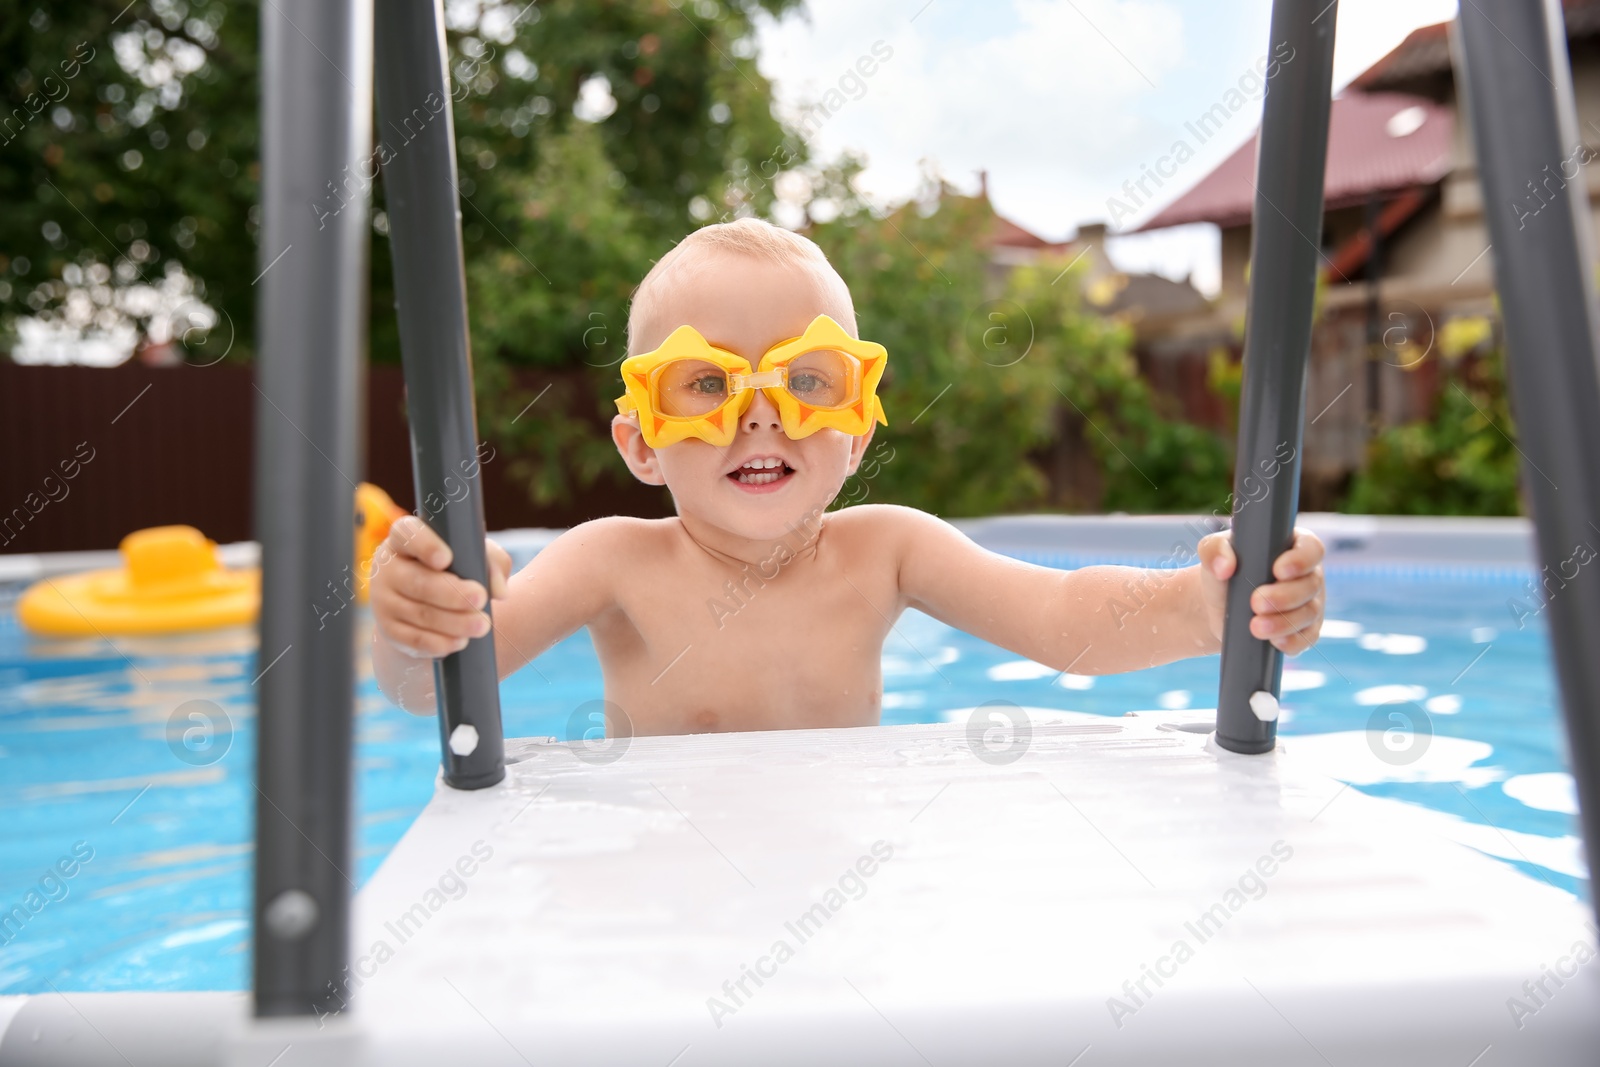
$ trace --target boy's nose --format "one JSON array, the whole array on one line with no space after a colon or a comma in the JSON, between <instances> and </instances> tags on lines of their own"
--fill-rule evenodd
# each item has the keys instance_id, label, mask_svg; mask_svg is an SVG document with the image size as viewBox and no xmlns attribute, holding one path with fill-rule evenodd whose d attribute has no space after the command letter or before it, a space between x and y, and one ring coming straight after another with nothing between
<instances>
[{"instance_id":1,"label":"boy's nose","mask_svg":"<svg viewBox=\"0 0 1600 1067\"><path fill-rule=\"evenodd\" d=\"M753 400L741 419L741 429L754 430L764 427L770 427L781 432L782 428L781 418L776 406L763 390L757 389Z\"/></svg>"}]
</instances>

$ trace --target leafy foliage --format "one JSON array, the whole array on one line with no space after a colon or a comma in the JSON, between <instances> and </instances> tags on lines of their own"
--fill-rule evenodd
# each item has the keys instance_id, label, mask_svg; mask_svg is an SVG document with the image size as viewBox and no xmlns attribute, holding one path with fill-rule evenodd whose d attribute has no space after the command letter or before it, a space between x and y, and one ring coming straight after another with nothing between
<instances>
[{"instance_id":1,"label":"leafy foliage","mask_svg":"<svg viewBox=\"0 0 1600 1067\"><path fill-rule=\"evenodd\" d=\"M853 203L835 220L811 231L853 290L862 335L885 344L892 355L881 391L891 420L876 439L890 442L889 458L872 452L844 499L880 498L955 516L1050 506L1046 477L1029 456L1066 433L1072 445L1091 452L1105 475L1101 498L1077 502L1090 509L1165 510L1215 505L1228 491L1229 459L1224 443L1207 431L1170 416L1137 371L1128 326L1093 313L1082 298L1083 270L1065 260L1016 269L996 288L986 252L995 217L987 201L961 196L930 174L919 197L882 219Z\"/></svg>"},{"instance_id":2,"label":"leafy foliage","mask_svg":"<svg viewBox=\"0 0 1600 1067\"><path fill-rule=\"evenodd\" d=\"M1094 509L1139 512L1208 510L1219 506L1229 493L1231 460L1227 445L1212 432L1179 419L1173 399L1156 394L1139 372L1131 351L1131 331L1125 325L1104 320L1084 309L1076 279L1059 275L1064 263L1043 263L1017 271L1010 280L1010 293L1036 325L1041 362L1050 368L1050 386L1066 401L1069 427L1093 452L1104 475L1104 492Z\"/></svg>"},{"instance_id":3,"label":"leafy foliage","mask_svg":"<svg viewBox=\"0 0 1600 1067\"><path fill-rule=\"evenodd\" d=\"M1518 490L1519 457L1512 442L1516 438L1505 385L1503 359L1497 349L1482 356L1449 364L1433 418L1383 430L1369 445L1366 467L1355 477L1343 510L1360 513L1428 515L1517 515L1521 510Z\"/></svg>"},{"instance_id":4,"label":"leafy foliage","mask_svg":"<svg viewBox=\"0 0 1600 1067\"><path fill-rule=\"evenodd\" d=\"M1014 357L1027 337L1010 335L1020 321L1001 321L985 343L986 236L995 221L986 201L956 196L936 178L922 199L934 208L925 215L914 201L879 219L858 202L846 202L840 216L810 232L851 288L861 335L885 345L891 355L880 390L890 422L876 431L875 448L886 442L893 456L845 490L845 500L877 499L958 515L980 514L1040 501L1046 486L1042 473L1024 459L1026 451L1050 440L1056 396L1042 380L1040 361Z\"/></svg>"},{"instance_id":5,"label":"leafy foliage","mask_svg":"<svg viewBox=\"0 0 1600 1067\"><path fill-rule=\"evenodd\" d=\"M464 239L482 430L515 455L536 500L556 500L610 468L585 419L553 391L527 419L515 418L533 397L508 387L515 367L591 367L591 388L561 387L602 416L622 347L627 297L653 261L698 222L690 204L723 202L736 181L741 211L766 212L773 204L772 182L740 180L741 173L773 176L768 160L804 165L807 146L771 114L771 88L756 68L753 20L758 12L779 16L799 0L605 4L552 0L533 5L451 0L447 16ZM238 361L252 354L258 222L258 5L248 0L90 0L70 7L14 6L0 13L8 121L0 124L0 331L23 315L68 319L68 302L92 300L98 327L130 315L119 293L178 267L226 321L226 336L202 350L206 361L222 346ZM374 362L399 360L381 175L374 185L370 349ZM134 314L136 328L150 331L152 314Z\"/></svg>"},{"instance_id":6,"label":"leafy foliage","mask_svg":"<svg viewBox=\"0 0 1600 1067\"><path fill-rule=\"evenodd\" d=\"M82 0L69 6L18 3L0 10L0 69L6 71L0 120L0 303L0 328L10 327L18 314L64 314L70 278L80 278L90 314L104 328L119 318L114 290L143 282L158 286L170 264L181 264L208 303L225 311L245 349L252 332L257 215L257 22L253 5L159 0L129 9L115 0Z\"/></svg>"},{"instance_id":7,"label":"leafy foliage","mask_svg":"<svg viewBox=\"0 0 1600 1067\"><path fill-rule=\"evenodd\" d=\"M528 10L516 25L503 24L507 7L456 5L451 38L455 78L473 89L455 111L480 425L484 434L514 457L512 468L537 502L555 502L604 476L627 477L609 439L592 426L614 412L610 399L618 391L616 365L625 356L627 305L633 289L655 260L697 223L696 202L723 202L736 174L754 170L775 154L803 164L805 144L772 116L770 87L756 68L753 19L758 10L780 15L797 0L738 0L720 5L604 4L559 0ZM578 368L582 374L554 381L548 396L508 387L517 368ZM775 196L770 182L741 190L746 211L769 211ZM398 345L374 323L373 358L397 358ZM387 282L387 251L374 246L375 290Z\"/></svg>"}]
</instances>

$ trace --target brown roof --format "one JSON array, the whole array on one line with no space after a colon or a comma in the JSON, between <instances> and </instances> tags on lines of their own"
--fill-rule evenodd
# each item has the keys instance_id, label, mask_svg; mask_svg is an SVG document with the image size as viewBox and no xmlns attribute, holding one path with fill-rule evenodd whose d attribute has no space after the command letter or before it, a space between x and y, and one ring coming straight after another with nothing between
<instances>
[{"instance_id":1,"label":"brown roof","mask_svg":"<svg viewBox=\"0 0 1600 1067\"><path fill-rule=\"evenodd\" d=\"M1398 46L1355 79L1350 86L1361 91L1395 91L1418 92L1429 86L1448 81L1453 68L1449 42L1450 23L1440 23L1417 28ZM1562 0L1568 40L1590 37L1600 34L1600 0Z\"/></svg>"},{"instance_id":2,"label":"brown roof","mask_svg":"<svg viewBox=\"0 0 1600 1067\"><path fill-rule=\"evenodd\" d=\"M1397 93L1349 93L1332 101L1325 183L1325 208L1333 209L1366 201L1370 196L1435 184L1450 170L1454 116L1450 109L1420 97ZM1253 137L1198 183L1137 230L1142 232L1195 222L1209 222L1225 228L1249 223L1255 199L1257 137Z\"/></svg>"},{"instance_id":3,"label":"brown roof","mask_svg":"<svg viewBox=\"0 0 1600 1067\"><path fill-rule=\"evenodd\" d=\"M1452 67L1449 38L1450 23L1440 23L1417 28L1405 40L1352 81L1350 87L1367 92L1414 88L1419 80L1450 71Z\"/></svg>"},{"instance_id":4,"label":"brown roof","mask_svg":"<svg viewBox=\"0 0 1600 1067\"><path fill-rule=\"evenodd\" d=\"M1390 193L1438 182L1447 172L1454 113L1445 103L1454 90L1449 22L1418 27L1403 42L1351 82L1350 90L1333 102L1326 179L1326 206L1331 209L1360 202L1375 193ZM1137 230L1146 231L1193 222L1210 222L1226 227L1248 223L1253 205L1256 141L1254 137L1204 179ZM1600 0L1561 0L1569 40L1600 37ZM1425 108L1425 125L1407 137L1389 137L1386 126L1396 112L1412 105Z\"/></svg>"},{"instance_id":5,"label":"brown roof","mask_svg":"<svg viewBox=\"0 0 1600 1067\"><path fill-rule=\"evenodd\" d=\"M1059 250L1069 247L1069 242L1051 242L1014 222L995 213L993 226L987 242L992 248L997 246L1024 249L1048 249Z\"/></svg>"}]
</instances>

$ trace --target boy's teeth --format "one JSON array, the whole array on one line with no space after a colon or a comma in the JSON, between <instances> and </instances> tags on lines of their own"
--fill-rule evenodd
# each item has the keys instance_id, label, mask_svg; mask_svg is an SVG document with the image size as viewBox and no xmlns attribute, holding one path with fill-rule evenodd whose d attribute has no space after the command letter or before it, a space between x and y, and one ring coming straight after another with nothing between
<instances>
[{"instance_id":1,"label":"boy's teeth","mask_svg":"<svg viewBox=\"0 0 1600 1067\"><path fill-rule=\"evenodd\" d=\"M787 467L784 461L777 457L761 457L749 461L735 472L735 476L741 484L754 485L768 484L782 478L787 472Z\"/></svg>"}]
</instances>

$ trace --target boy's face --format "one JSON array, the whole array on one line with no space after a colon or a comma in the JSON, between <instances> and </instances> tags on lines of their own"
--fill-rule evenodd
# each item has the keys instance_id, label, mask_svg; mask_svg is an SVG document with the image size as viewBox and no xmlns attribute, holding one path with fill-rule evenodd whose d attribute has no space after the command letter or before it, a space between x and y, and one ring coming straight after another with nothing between
<instances>
[{"instance_id":1,"label":"boy's face","mask_svg":"<svg viewBox=\"0 0 1600 1067\"><path fill-rule=\"evenodd\" d=\"M668 485L680 517L700 521L746 539L773 542L804 526L814 527L859 463L872 434L856 437L828 427L796 441L785 434L776 407L759 389L741 419L733 442L726 449L692 438L656 450L645 444L635 416L617 415L613 420L613 438L630 469L642 482ZM651 351L680 325L691 325L712 344L747 358L753 366L770 346L802 334L816 315L826 313L845 325L854 320L816 270L804 266L779 264L729 252L701 252L690 269L667 273L652 303L638 323L633 352ZM741 484L736 470L744 463L762 457L777 457L790 470L774 481L769 473L755 480L766 484Z\"/></svg>"}]
</instances>

